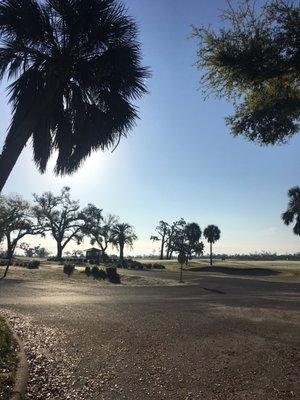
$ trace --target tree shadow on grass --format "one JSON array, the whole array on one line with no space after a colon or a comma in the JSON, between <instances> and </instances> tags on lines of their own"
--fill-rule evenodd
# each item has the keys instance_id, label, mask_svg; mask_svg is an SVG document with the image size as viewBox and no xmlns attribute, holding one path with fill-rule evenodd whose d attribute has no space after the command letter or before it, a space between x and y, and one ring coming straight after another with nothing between
<instances>
[{"instance_id":1,"label":"tree shadow on grass","mask_svg":"<svg viewBox=\"0 0 300 400\"><path fill-rule=\"evenodd\" d=\"M276 270L264 268L241 268L221 267L217 267L211 266L213 267L199 267L187 268L186 270L190 271L205 272L209 272L222 273L228 275L249 276L273 276L278 275L282 272Z\"/></svg>"}]
</instances>

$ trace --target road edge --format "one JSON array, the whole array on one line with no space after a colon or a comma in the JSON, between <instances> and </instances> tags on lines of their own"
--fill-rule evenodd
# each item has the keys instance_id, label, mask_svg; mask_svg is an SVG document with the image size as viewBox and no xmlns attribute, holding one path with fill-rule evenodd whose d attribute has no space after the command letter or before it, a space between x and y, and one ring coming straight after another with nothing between
<instances>
[{"instance_id":1,"label":"road edge","mask_svg":"<svg viewBox=\"0 0 300 400\"><path fill-rule=\"evenodd\" d=\"M17 354L18 362L15 378L15 382L10 400L23 400L25 397L26 390L29 376L29 372L27 360L25 352L23 343L15 331L14 328L9 321L5 317L5 321L12 334L13 338L18 346L18 350Z\"/></svg>"}]
</instances>

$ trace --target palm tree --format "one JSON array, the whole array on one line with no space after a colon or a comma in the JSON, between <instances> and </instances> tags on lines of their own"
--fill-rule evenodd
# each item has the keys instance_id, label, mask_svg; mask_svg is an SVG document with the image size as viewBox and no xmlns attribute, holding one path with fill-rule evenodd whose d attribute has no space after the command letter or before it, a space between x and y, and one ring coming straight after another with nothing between
<instances>
[{"instance_id":1,"label":"palm tree","mask_svg":"<svg viewBox=\"0 0 300 400\"><path fill-rule=\"evenodd\" d=\"M132 226L126 223L117 223L119 224L115 224L112 230L112 241L113 245L119 248L120 254L119 258L121 263L123 263L124 257L124 246L127 245L131 247L132 247L133 243L137 238L136 234L135 234Z\"/></svg>"},{"instance_id":2,"label":"palm tree","mask_svg":"<svg viewBox=\"0 0 300 400\"><path fill-rule=\"evenodd\" d=\"M140 46L137 40L137 28L135 22L126 13L123 6L112 0L2 0L0 4L0 80L8 79L9 84L8 88L13 112L12 119L0 157L0 192L3 187L21 152L31 137L34 160L40 172L44 172L51 154L55 151L57 155L55 174L70 174L77 170L86 158L94 151L98 149L104 150L116 145L133 125L137 115L137 110L131 102L146 93L145 80L149 75L148 69L142 66Z\"/></svg>"},{"instance_id":3,"label":"palm tree","mask_svg":"<svg viewBox=\"0 0 300 400\"><path fill-rule=\"evenodd\" d=\"M208 225L205 229L203 233L206 239L210 244L210 265L212 265L212 244L219 240L220 238L221 231L220 230L217 226L213 225Z\"/></svg>"},{"instance_id":4,"label":"palm tree","mask_svg":"<svg viewBox=\"0 0 300 400\"><path fill-rule=\"evenodd\" d=\"M282 214L282 218L285 224L288 225L294 221L295 219L295 224L293 228L293 232L297 235L300 235L300 187L292 187L288 192L289 201L287 211Z\"/></svg>"}]
</instances>

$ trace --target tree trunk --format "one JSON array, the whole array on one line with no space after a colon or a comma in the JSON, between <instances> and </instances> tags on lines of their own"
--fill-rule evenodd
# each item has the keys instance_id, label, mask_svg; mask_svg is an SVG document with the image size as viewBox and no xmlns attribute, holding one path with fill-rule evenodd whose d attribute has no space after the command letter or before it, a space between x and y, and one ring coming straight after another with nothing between
<instances>
[{"instance_id":1,"label":"tree trunk","mask_svg":"<svg viewBox=\"0 0 300 400\"><path fill-rule=\"evenodd\" d=\"M60 260L62 259L62 255L63 247L61 243L59 242L57 242L57 253L56 258Z\"/></svg>"},{"instance_id":2,"label":"tree trunk","mask_svg":"<svg viewBox=\"0 0 300 400\"><path fill-rule=\"evenodd\" d=\"M10 236L7 236L7 245L6 258L8 259L7 262L6 267L4 273L4 274L0 279L0 280L4 279L7 275L9 268L12 262L12 259L14 251L14 247L12 243L11 244Z\"/></svg>"},{"instance_id":3,"label":"tree trunk","mask_svg":"<svg viewBox=\"0 0 300 400\"><path fill-rule=\"evenodd\" d=\"M0 194L15 164L27 142L29 138L30 134L26 133L17 132L5 142L2 152L0 156Z\"/></svg>"},{"instance_id":4,"label":"tree trunk","mask_svg":"<svg viewBox=\"0 0 300 400\"><path fill-rule=\"evenodd\" d=\"M161 249L160 254L160 260L164 260L163 259L164 245L165 243L162 237Z\"/></svg>"},{"instance_id":5,"label":"tree trunk","mask_svg":"<svg viewBox=\"0 0 300 400\"><path fill-rule=\"evenodd\" d=\"M11 259L9 259L7 263L5 271L3 276L1 278L0 276L0 280L4 279L6 276L8 272L9 268L11 264Z\"/></svg>"},{"instance_id":6,"label":"tree trunk","mask_svg":"<svg viewBox=\"0 0 300 400\"><path fill-rule=\"evenodd\" d=\"M14 251L12 246L9 246L6 252L6 258L10 260L12 259L13 255L13 253Z\"/></svg>"},{"instance_id":7,"label":"tree trunk","mask_svg":"<svg viewBox=\"0 0 300 400\"><path fill-rule=\"evenodd\" d=\"M124 244L120 244L120 262L123 263L124 259L124 253L123 255L124 251Z\"/></svg>"},{"instance_id":8,"label":"tree trunk","mask_svg":"<svg viewBox=\"0 0 300 400\"><path fill-rule=\"evenodd\" d=\"M210 266L212 266L212 242L210 242Z\"/></svg>"}]
</instances>

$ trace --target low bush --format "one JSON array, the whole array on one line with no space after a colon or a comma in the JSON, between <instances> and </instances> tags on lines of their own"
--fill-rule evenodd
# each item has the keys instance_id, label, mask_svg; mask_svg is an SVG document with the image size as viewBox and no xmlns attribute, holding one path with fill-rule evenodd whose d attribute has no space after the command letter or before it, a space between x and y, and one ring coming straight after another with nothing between
<instances>
[{"instance_id":1,"label":"low bush","mask_svg":"<svg viewBox=\"0 0 300 400\"><path fill-rule=\"evenodd\" d=\"M99 273L99 267L97 266L93 266L91 270L91 275L92 275L94 279L98 279Z\"/></svg>"},{"instance_id":2,"label":"low bush","mask_svg":"<svg viewBox=\"0 0 300 400\"><path fill-rule=\"evenodd\" d=\"M91 271L91 273L95 280L96 279L104 280L108 277L107 276L106 272L102 269L101 270L98 266L94 266Z\"/></svg>"},{"instance_id":3,"label":"low bush","mask_svg":"<svg viewBox=\"0 0 300 400\"><path fill-rule=\"evenodd\" d=\"M124 259L122 264L120 263L119 262L118 267L120 266L121 268L130 269L144 269L144 264L140 262L130 259L126 259L125 261Z\"/></svg>"},{"instance_id":4,"label":"low bush","mask_svg":"<svg viewBox=\"0 0 300 400\"><path fill-rule=\"evenodd\" d=\"M75 269L75 265L73 264L64 264L63 271L69 278L73 273Z\"/></svg>"},{"instance_id":5,"label":"low bush","mask_svg":"<svg viewBox=\"0 0 300 400\"><path fill-rule=\"evenodd\" d=\"M161 264L158 264L154 263L152 267L154 269L165 269L165 266Z\"/></svg>"},{"instance_id":6,"label":"low bush","mask_svg":"<svg viewBox=\"0 0 300 400\"><path fill-rule=\"evenodd\" d=\"M98 279L103 280L107 279L107 274L103 269L99 269Z\"/></svg>"},{"instance_id":7,"label":"low bush","mask_svg":"<svg viewBox=\"0 0 300 400\"><path fill-rule=\"evenodd\" d=\"M108 267L107 269L106 267L106 273L108 278L111 283L120 284L121 282L120 276L117 272L116 268L112 267Z\"/></svg>"},{"instance_id":8,"label":"low bush","mask_svg":"<svg viewBox=\"0 0 300 400\"><path fill-rule=\"evenodd\" d=\"M40 261L34 260L30 262L28 262L28 263L26 267L26 268L31 269L39 269L40 263Z\"/></svg>"}]
</instances>

